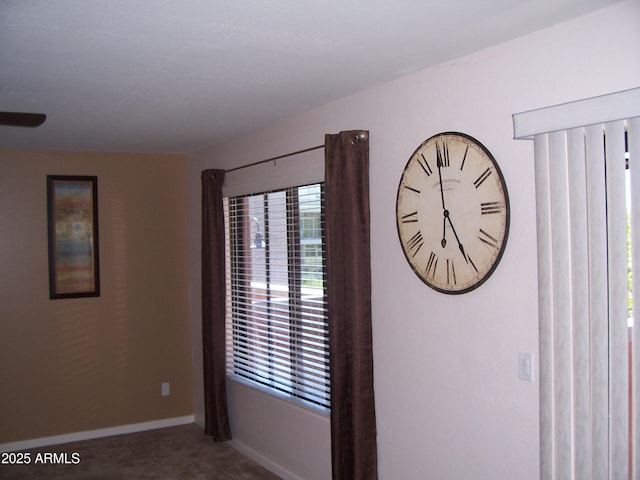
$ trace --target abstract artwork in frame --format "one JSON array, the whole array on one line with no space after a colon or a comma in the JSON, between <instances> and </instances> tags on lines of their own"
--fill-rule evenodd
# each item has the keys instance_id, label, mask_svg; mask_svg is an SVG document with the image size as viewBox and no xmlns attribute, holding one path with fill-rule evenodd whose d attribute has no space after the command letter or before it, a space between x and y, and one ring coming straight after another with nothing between
<instances>
[{"instance_id":1,"label":"abstract artwork in frame","mask_svg":"<svg viewBox=\"0 0 640 480\"><path fill-rule=\"evenodd\" d=\"M49 274L50 299L55 299L100 296L98 233L97 176L47 175Z\"/></svg>"}]
</instances>

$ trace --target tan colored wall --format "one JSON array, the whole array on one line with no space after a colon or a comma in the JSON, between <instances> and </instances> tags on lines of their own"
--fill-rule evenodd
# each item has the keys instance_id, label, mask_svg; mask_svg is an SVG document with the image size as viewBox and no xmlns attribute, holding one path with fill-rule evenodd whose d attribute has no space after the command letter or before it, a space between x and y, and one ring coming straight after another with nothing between
<instances>
[{"instance_id":1,"label":"tan colored wall","mask_svg":"<svg viewBox=\"0 0 640 480\"><path fill-rule=\"evenodd\" d=\"M17 441L193 414L192 352L190 343L188 293L186 159L177 155L118 154L108 153L0 151L0 443ZM49 300L48 271L46 174L98 175L101 296L96 298ZM165 398L160 395L160 382L171 382L171 395Z\"/></svg>"}]
</instances>

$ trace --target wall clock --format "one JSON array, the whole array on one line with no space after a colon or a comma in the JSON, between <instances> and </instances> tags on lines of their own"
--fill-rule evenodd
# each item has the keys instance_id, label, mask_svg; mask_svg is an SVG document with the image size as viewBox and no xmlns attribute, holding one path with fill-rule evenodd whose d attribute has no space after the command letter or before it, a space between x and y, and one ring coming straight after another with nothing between
<instances>
[{"instance_id":1,"label":"wall clock","mask_svg":"<svg viewBox=\"0 0 640 480\"><path fill-rule=\"evenodd\" d=\"M445 132L430 137L416 149L406 164L398 187L396 205L396 220L400 242L406 258L416 275L431 288L446 294L462 294L473 290L483 284L495 270L504 252L509 230L510 210L507 188L501 171L493 156L479 141L468 135L456 132Z\"/></svg>"}]
</instances>

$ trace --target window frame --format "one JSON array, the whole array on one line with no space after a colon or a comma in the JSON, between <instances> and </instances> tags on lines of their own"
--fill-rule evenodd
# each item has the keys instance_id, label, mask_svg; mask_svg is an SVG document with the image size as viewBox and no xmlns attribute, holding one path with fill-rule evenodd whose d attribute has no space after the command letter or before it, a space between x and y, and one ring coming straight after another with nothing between
<instances>
[{"instance_id":1,"label":"window frame","mask_svg":"<svg viewBox=\"0 0 640 480\"><path fill-rule=\"evenodd\" d=\"M315 182L308 184L298 185L261 192L224 197L226 248L227 291L227 346L225 354L227 362L227 378L243 384L295 405L323 415L328 415L330 411L329 345L328 334L328 313L326 279L326 262L324 182ZM252 269L256 264L253 259L247 260L247 251L256 247L252 243L254 238L255 220L264 240L265 293L267 298L266 325L271 325L271 311L278 306L271 296L271 288L280 285L268 277L271 268L269 234L270 209L268 203L269 195L285 193L286 227L286 240L278 244L280 248L286 243L287 255L287 285L280 290L287 293L285 299L289 316L289 333L291 380L288 385L283 384L278 374L267 376L247 365L243 366L238 364L237 347L245 342L237 342L238 325L255 323L256 318L245 314L252 308L240 303L253 295L248 291L257 284L249 278L247 264ZM308 338L305 332L302 294L305 287L303 277L304 236L307 240L302 228L304 223L299 193L303 188L318 187L320 209L319 222L321 269L321 284L322 298L320 303L324 324L320 347L325 367L321 388L326 388L323 398L324 403L318 400L321 395L309 394L310 386L294 372L307 371L311 362L300 354L310 351L304 347L304 341ZM249 213L248 198L263 197L263 216L261 222ZM282 366L282 360L264 357L269 369L272 362L278 366ZM229 227L235 214L241 221L238 228ZM252 354L246 352L238 357Z\"/></svg>"}]
</instances>

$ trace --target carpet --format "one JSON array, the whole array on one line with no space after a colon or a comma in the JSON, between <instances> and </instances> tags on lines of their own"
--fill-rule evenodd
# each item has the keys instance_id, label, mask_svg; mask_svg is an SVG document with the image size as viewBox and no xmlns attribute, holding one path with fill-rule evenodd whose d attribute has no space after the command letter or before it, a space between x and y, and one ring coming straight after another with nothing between
<instances>
[{"instance_id":1,"label":"carpet","mask_svg":"<svg viewBox=\"0 0 640 480\"><path fill-rule=\"evenodd\" d=\"M0 480L25 480L29 479L58 480L236 480L275 480L280 478L225 443L214 443L210 437L205 436L202 429L195 424L191 424L148 431L39 448L20 452L28 455L29 464L13 465L0 464Z\"/></svg>"}]
</instances>

